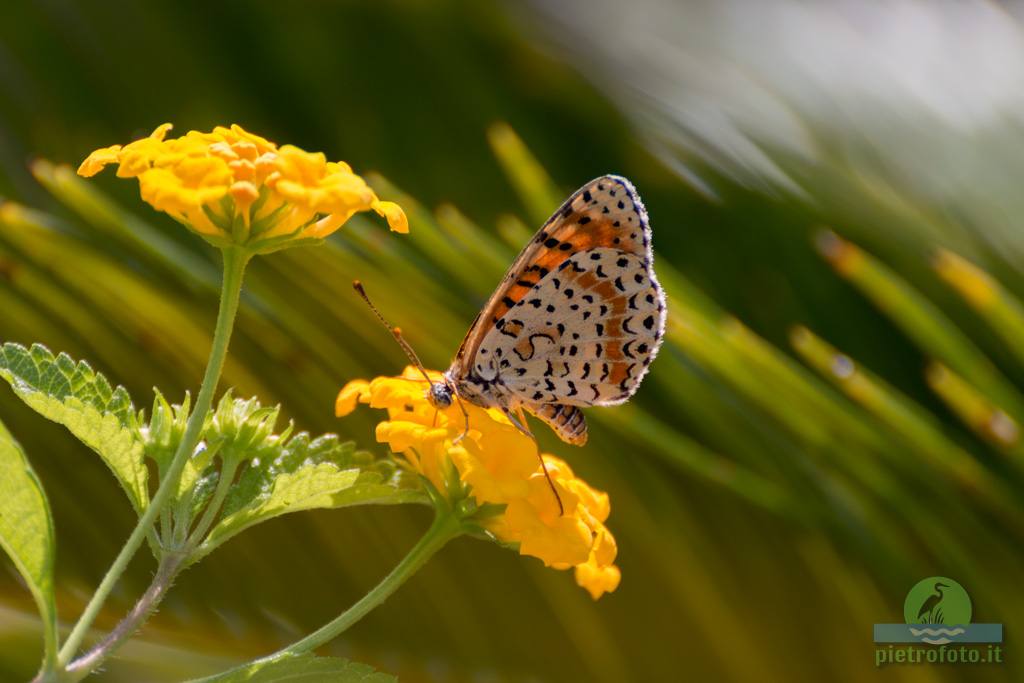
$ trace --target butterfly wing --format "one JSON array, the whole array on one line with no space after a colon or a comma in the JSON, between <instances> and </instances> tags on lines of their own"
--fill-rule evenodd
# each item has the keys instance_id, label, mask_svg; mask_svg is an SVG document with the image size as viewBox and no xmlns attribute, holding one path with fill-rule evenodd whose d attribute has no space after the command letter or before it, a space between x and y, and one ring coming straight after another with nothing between
<instances>
[{"instance_id":1,"label":"butterfly wing","mask_svg":"<svg viewBox=\"0 0 1024 683\"><path fill-rule=\"evenodd\" d=\"M541 281L573 255L594 247L607 247L638 255L652 263L650 233L645 209L632 184L623 177L608 175L594 179L572 194L542 227L520 253L466 334L451 368L454 374L465 376L473 369L481 342L500 320Z\"/></svg>"},{"instance_id":2,"label":"butterfly wing","mask_svg":"<svg viewBox=\"0 0 1024 683\"><path fill-rule=\"evenodd\" d=\"M521 404L553 426L562 438L586 436L582 417L570 426L559 421L574 406L611 405L625 401L634 393L658 349L664 330L665 298L653 272L650 229L644 207L630 182L617 176L605 176L592 181L571 196L521 254L467 336L457 361L460 372L488 376L497 368L505 387Z\"/></svg>"},{"instance_id":3,"label":"butterfly wing","mask_svg":"<svg viewBox=\"0 0 1024 683\"><path fill-rule=\"evenodd\" d=\"M663 332L665 309L661 290L647 261L638 255L606 247L596 247L572 255L517 303L482 340L478 356L496 364L506 389L528 406L552 403L567 406L613 405L624 402L635 392L657 352Z\"/></svg>"}]
</instances>

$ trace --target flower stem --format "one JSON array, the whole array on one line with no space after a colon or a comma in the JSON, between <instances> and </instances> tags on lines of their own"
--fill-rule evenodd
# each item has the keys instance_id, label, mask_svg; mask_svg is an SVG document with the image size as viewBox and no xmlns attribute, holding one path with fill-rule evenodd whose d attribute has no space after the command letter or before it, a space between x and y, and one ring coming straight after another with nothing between
<instances>
[{"instance_id":1,"label":"flower stem","mask_svg":"<svg viewBox=\"0 0 1024 683\"><path fill-rule=\"evenodd\" d=\"M59 652L59 663L64 666L72 659L111 591L151 529L156 519L176 488L183 468L198 443L223 366L237 311L244 271L251 254L235 246L222 249L224 261L224 272L218 317L208 364L194 408L186 426L185 433L156 493L138 523L90 600Z\"/></svg>"},{"instance_id":2,"label":"flower stem","mask_svg":"<svg viewBox=\"0 0 1024 683\"><path fill-rule=\"evenodd\" d=\"M244 671L254 673L266 665L310 652L334 639L371 611L380 605L411 577L437 552L451 540L461 535L463 530L457 517L449 511L439 511L429 529L403 559L381 582L347 610L309 635L269 655L222 673L196 680L190 683L211 683L229 674Z\"/></svg>"},{"instance_id":3,"label":"flower stem","mask_svg":"<svg viewBox=\"0 0 1024 683\"><path fill-rule=\"evenodd\" d=\"M212 524L230 490L240 461L236 456L223 464L215 491L198 524L188 538L186 545L186 552L190 554L192 550L202 542L206 533Z\"/></svg>"},{"instance_id":4,"label":"flower stem","mask_svg":"<svg viewBox=\"0 0 1024 683\"><path fill-rule=\"evenodd\" d=\"M67 673L66 679L74 681L80 680L98 667L129 638L138 630L162 599L171 586L182 565L185 558L182 553L173 553L166 556L160 565L149 587L122 621L96 645L85 654L71 662L65 669Z\"/></svg>"},{"instance_id":5,"label":"flower stem","mask_svg":"<svg viewBox=\"0 0 1024 683\"><path fill-rule=\"evenodd\" d=\"M33 683L39 682L44 683L56 680L57 672L57 650L59 643L58 628L55 609L51 603L41 610L43 622L44 654L41 668L37 676L33 679Z\"/></svg>"}]
</instances>

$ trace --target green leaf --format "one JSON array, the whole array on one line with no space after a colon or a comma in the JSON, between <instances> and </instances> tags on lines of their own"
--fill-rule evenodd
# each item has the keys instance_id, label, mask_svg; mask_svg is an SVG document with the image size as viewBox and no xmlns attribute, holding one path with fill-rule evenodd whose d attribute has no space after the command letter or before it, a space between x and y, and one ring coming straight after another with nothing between
<instances>
[{"instance_id":1,"label":"green leaf","mask_svg":"<svg viewBox=\"0 0 1024 683\"><path fill-rule=\"evenodd\" d=\"M0 424L0 545L12 559L15 567L24 579L38 606L44 626L48 652L55 651L56 639L56 615L53 580L53 571L55 552L55 534L49 505L41 483L29 464L22 450L1 422Z\"/></svg>"},{"instance_id":2,"label":"green leaf","mask_svg":"<svg viewBox=\"0 0 1024 683\"><path fill-rule=\"evenodd\" d=\"M397 683L397 678L388 674L377 672L368 665L331 657L317 657L311 654L305 654L271 661L251 663L225 673L201 679L201 683L272 683L283 681L294 683Z\"/></svg>"},{"instance_id":3,"label":"green leaf","mask_svg":"<svg viewBox=\"0 0 1024 683\"><path fill-rule=\"evenodd\" d=\"M76 437L101 457L121 484L137 513L141 512L148 502L147 471L144 462L144 447L131 399L123 387L112 388L108 381L84 362L76 363L64 353L55 357L46 347L36 344L29 349L17 344L8 343L0 347L0 376L10 383L15 393L30 407L48 419L63 425Z\"/></svg>"},{"instance_id":4,"label":"green leaf","mask_svg":"<svg viewBox=\"0 0 1024 683\"><path fill-rule=\"evenodd\" d=\"M197 551L194 560L199 559L230 538L251 526L283 514L317 508L335 508L365 504L396 504L413 502L422 503L427 500L417 476L389 459L374 459L371 454L355 450L353 443L339 443L337 435L327 435L312 439L304 431L286 441L266 447L248 465L226 499L220 520Z\"/></svg>"}]
</instances>

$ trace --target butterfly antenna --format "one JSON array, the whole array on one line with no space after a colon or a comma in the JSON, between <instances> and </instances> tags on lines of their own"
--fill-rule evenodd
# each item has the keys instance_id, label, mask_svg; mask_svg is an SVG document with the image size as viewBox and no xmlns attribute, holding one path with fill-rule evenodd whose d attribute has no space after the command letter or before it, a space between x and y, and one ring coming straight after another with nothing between
<instances>
[{"instance_id":1,"label":"butterfly antenna","mask_svg":"<svg viewBox=\"0 0 1024 683\"><path fill-rule=\"evenodd\" d=\"M405 340L399 327L391 325L372 302L369 298L362 284L359 280L353 280L353 287L366 303L383 325L390 330L393 336L405 353L409 359L418 369L426 380L433 386L434 382L429 376L425 368L417 355L409 343Z\"/></svg>"}]
</instances>

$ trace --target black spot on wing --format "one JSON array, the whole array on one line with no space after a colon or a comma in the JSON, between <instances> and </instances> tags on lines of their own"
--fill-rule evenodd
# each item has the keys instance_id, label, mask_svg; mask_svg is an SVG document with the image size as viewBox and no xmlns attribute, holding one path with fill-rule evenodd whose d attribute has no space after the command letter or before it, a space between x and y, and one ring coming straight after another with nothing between
<instances>
[{"instance_id":1,"label":"black spot on wing","mask_svg":"<svg viewBox=\"0 0 1024 683\"><path fill-rule=\"evenodd\" d=\"M626 375L619 385L620 390L628 394L628 384L632 378L631 377L633 371L636 365L632 363L627 366L627 370Z\"/></svg>"}]
</instances>

